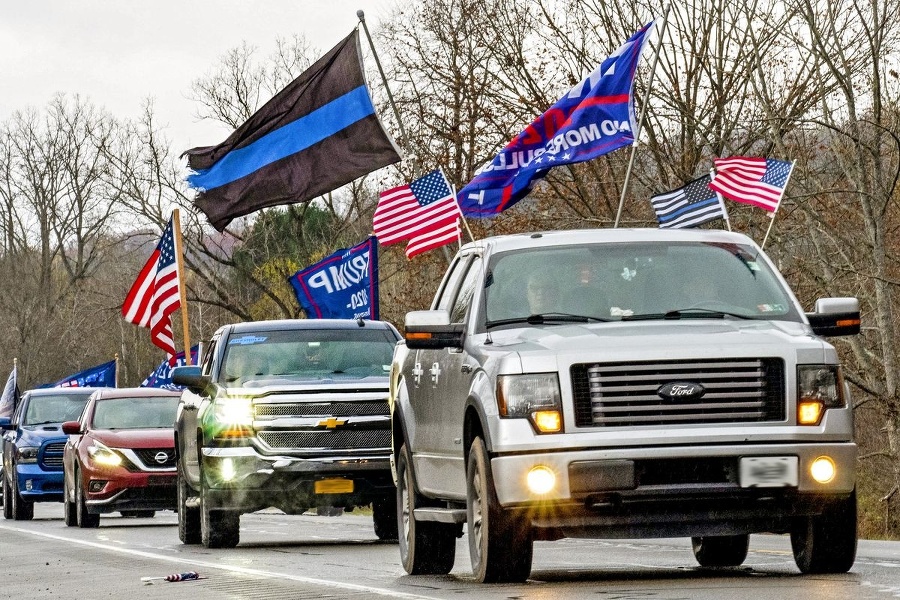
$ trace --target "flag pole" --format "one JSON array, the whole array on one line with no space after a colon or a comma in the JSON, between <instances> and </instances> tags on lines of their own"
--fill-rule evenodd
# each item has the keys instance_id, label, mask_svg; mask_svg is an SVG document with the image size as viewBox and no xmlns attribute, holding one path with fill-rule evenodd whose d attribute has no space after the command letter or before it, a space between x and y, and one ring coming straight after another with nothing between
<instances>
[{"instance_id":1,"label":"flag pole","mask_svg":"<svg viewBox=\"0 0 900 600\"><path fill-rule=\"evenodd\" d=\"M119 388L119 355L117 351L114 355L114 387Z\"/></svg>"},{"instance_id":2,"label":"flag pole","mask_svg":"<svg viewBox=\"0 0 900 600\"><path fill-rule=\"evenodd\" d=\"M715 193L717 198L725 220L728 231L732 231L728 214L724 201L723 196L717 190ZM710 168L709 173L711 182L715 179L715 172L714 168Z\"/></svg>"},{"instance_id":3,"label":"flag pole","mask_svg":"<svg viewBox=\"0 0 900 600\"><path fill-rule=\"evenodd\" d=\"M177 207L173 210L174 241L179 290L183 332L183 340L185 351L185 364L189 366L192 364L190 353L190 341L187 304L183 270L182 237L180 222L180 213Z\"/></svg>"},{"instance_id":4,"label":"flag pole","mask_svg":"<svg viewBox=\"0 0 900 600\"><path fill-rule=\"evenodd\" d=\"M663 23L659 32L659 44L655 54L650 76L644 96L642 104L643 109L634 136L634 141L627 169L614 224L614 228L618 228L622 213L625 197L629 184L633 165L639 140L640 132L644 121L649 110L649 98L662 46L662 40L668 21L668 16L672 6L672 1L667 6L663 18Z\"/></svg>"},{"instance_id":5,"label":"flag pole","mask_svg":"<svg viewBox=\"0 0 900 600\"><path fill-rule=\"evenodd\" d=\"M792 161L790 169L785 180L785 184L778 202L770 216L770 222L760 248L763 249L771 231L774 223L775 216L781 204L786 192L787 186L793 171L796 161L796 159Z\"/></svg>"}]
</instances>

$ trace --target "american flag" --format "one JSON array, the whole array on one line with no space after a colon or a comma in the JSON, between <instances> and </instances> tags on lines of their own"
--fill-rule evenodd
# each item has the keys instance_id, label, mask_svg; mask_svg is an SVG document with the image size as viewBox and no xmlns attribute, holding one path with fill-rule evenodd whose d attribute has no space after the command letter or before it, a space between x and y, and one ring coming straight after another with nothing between
<instances>
[{"instance_id":1,"label":"american flag","mask_svg":"<svg viewBox=\"0 0 900 600\"><path fill-rule=\"evenodd\" d=\"M170 219L160 241L130 290L122 307L122 313L125 320L143 327L149 327L151 331L151 339L154 344L167 352L169 356L175 356L175 349L170 314L180 307L179 278L175 251L172 219Z\"/></svg>"},{"instance_id":2,"label":"american flag","mask_svg":"<svg viewBox=\"0 0 900 600\"><path fill-rule=\"evenodd\" d=\"M373 229L380 244L386 245L409 239L405 253L408 258L460 239L461 233L459 222L461 212L453 192L442 171L437 169L410 183L381 192L373 220Z\"/></svg>"},{"instance_id":3,"label":"american flag","mask_svg":"<svg viewBox=\"0 0 900 600\"><path fill-rule=\"evenodd\" d=\"M693 227L716 219L725 218L724 208L715 193L708 187L711 180L709 174L690 182L682 187L672 191L652 196L650 200L658 219L660 228L680 228Z\"/></svg>"},{"instance_id":4,"label":"american flag","mask_svg":"<svg viewBox=\"0 0 900 600\"><path fill-rule=\"evenodd\" d=\"M791 162L755 157L732 157L714 160L716 175L710 184L711 188L732 200L757 206L771 212L776 210L781 199L793 166Z\"/></svg>"}]
</instances>

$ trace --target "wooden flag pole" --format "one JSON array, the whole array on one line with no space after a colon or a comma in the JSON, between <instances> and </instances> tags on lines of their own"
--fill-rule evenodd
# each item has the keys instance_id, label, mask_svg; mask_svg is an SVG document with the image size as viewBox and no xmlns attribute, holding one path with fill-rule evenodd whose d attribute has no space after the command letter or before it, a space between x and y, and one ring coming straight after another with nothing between
<instances>
[{"instance_id":1,"label":"wooden flag pole","mask_svg":"<svg viewBox=\"0 0 900 600\"><path fill-rule=\"evenodd\" d=\"M643 105L643 109L634 134L634 139L620 199L614 224L614 228L618 228L623 210L624 202L630 180L634 160L638 144L640 131L643 123L649 110L649 102L650 92L655 75L657 65L662 46L663 35L667 26L669 13L672 6L672 1L667 6L663 18L663 23L659 31L659 46L655 54L650 76L644 96Z\"/></svg>"},{"instance_id":2,"label":"wooden flag pole","mask_svg":"<svg viewBox=\"0 0 900 600\"><path fill-rule=\"evenodd\" d=\"M119 388L119 368L118 370L119 362L119 354L116 352L114 355L114 387Z\"/></svg>"},{"instance_id":3,"label":"wooden flag pole","mask_svg":"<svg viewBox=\"0 0 900 600\"><path fill-rule=\"evenodd\" d=\"M182 239L179 208L174 208L173 215L174 241L178 279L180 302L183 330L183 340L185 351L185 364L189 366L192 364L191 360L189 326L183 268Z\"/></svg>"},{"instance_id":4,"label":"wooden flag pole","mask_svg":"<svg viewBox=\"0 0 900 600\"><path fill-rule=\"evenodd\" d=\"M774 223L775 216L783 200L787 187L789 181L793 171L796 162L796 158L791 164L791 167L785 180L785 184L778 202L770 216L770 223L761 245L760 244L761 249L764 247L771 231Z\"/></svg>"}]
</instances>

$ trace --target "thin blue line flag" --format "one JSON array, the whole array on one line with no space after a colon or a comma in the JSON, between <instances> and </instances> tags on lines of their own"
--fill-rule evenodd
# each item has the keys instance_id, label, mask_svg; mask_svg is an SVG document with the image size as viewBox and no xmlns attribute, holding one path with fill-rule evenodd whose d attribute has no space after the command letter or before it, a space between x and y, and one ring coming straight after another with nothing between
<instances>
[{"instance_id":1,"label":"thin blue line flag","mask_svg":"<svg viewBox=\"0 0 900 600\"><path fill-rule=\"evenodd\" d=\"M193 203L203 211L217 230L222 231L235 218L275 205L305 202L331 191L379 168L398 162L401 158L398 150L376 114L364 77L357 30L351 34L276 95L218 146L193 148L184 153L193 172L187 179L189 185L198 191Z\"/></svg>"},{"instance_id":2,"label":"thin blue line flag","mask_svg":"<svg viewBox=\"0 0 900 600\"><path fill-rule=\"evenodd\" d=\"M377 252L376 237L371 237L354 247L338 250L321 261L298 271L289 278L299 302L308 318L367 319L375 320L379 319L378 302Z\"/></svg>"},{"instance_id":3,"label":"thin blue line flag","mask_svg":"<svg viewBox=\"0 0 900 600\"><path fill-rule=\"evenodd\" d=\"M711 180L710 175L705 175L675 190L652 196L650 200L658 219L660 228L681 228L694 227L713 220L726 218L723 205L716 192L709 187Z\"/></svg>"},{"instance_id":4,"label":"thin blue line flag","mask_svg":"<svg viewBox=\"0 0 900 600\"><path fill-rule=\"evenodd\" d=\"M586 161L633 143L635 126L633 103L633 85L636 69L646 40L653 26L653 22L642 27L595 70L528 126L488 163L476 171L475 177L458 192L458 201L465 217L492 217L514 205L529 193L535 181L546 176L551 167Z\"/></svg>"}]
</instances>

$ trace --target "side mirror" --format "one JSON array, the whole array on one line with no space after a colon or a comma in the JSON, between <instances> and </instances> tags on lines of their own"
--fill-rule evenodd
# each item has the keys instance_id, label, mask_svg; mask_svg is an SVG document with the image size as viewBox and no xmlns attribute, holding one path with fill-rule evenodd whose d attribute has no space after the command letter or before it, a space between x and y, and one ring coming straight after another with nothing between
<instances>
[{"instance_id":1,"label":"side mirror","mask_svg":"<svg viewBox=\"0 0 900 600\"><path fill-rule=\"evenodd\" d=\"M67 421L62 423L62 429L63 433L70 435L76 435L84 433L81 428L81 425L79 421Z\"/></svg>"},{"instance_id":2,"label":"side mirror","mask_svg":"<svg viewBox=\"0 0 900 600\"><path fill-rule=\"evenodd\" d=\"M414 311L407 313L405 320L405 337L407 347L411 349L427 349L458 348L462 347L462 343L464 328L464 324L450 324L448 312L441 310L429 310L425 311Z\"/></svg>"},{"instance_id":3,"label":"side mirror","mask_svg":"<svg viewBox=\"0 0 900 600\"><path fill-rule=\"evenodd\" d=\"M857 298L849 297L839 297L835 298L821 298L816 301L814 312L805 314L813 331L816 335L833 337L838 336L854 335L860 332L861 319L859 309L859 303Z\"/></svg>"},{"instance_id":4,"label":"side mirror","mask_svg":"<svg viewBox=\"0 0 900 600\"><path fill-rule=\"evenodd\" d=\"M211 381L209 376L202 375L200 366L181 366L173 368L172 375L172 382L177 385L185 386L192 392L199 395L202 394Z\"/></svg>"},{"instance_id":5,"label":"side mirror","mask_svg":"<svg viewBox=\"0 0 900 600\"><path fill-rule=\"evenodd\" d=\"M11 422L11 417L0 417L0 430L10 430L14 428Z\"/></svg>"}]
</instances>

